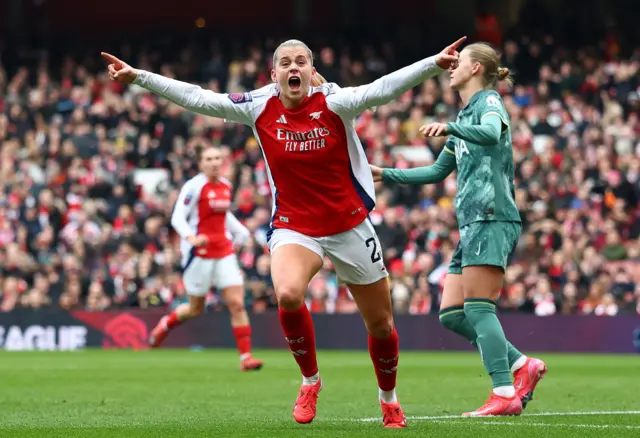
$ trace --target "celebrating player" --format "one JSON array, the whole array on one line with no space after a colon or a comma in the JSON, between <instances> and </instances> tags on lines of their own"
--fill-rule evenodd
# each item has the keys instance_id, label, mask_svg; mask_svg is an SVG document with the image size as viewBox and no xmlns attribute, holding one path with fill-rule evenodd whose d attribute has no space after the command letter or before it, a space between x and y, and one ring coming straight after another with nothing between
<instances>
[{"instance_id":1,"label":"celebrating player","mask_svg":"<svg viewBox=\"0 0 640 438\"><path fill-rule=\"evenodd\" d=\"M231 203L231 184L225 179L219 176L222 159L220 149L210 146L199 152L198 162L201 173L186 182L179 194L171 219L171 224L182 239L181 250L184 285L190 301L177 307L173 312L163 317L151 333L149 341L152 347L158 347L172 329L187 320L199 316L205 308L205 296L213 285L220 290L230 313L233 332L240 355L242 371L259 370L263 364L251 356L251 329L248 316L244 305L244 295L243 278L234 251L234 245L242 245L248 238L250 233L229 210Z\"/></svg>"},{"instance_id":2,"label":"celebrating player","mask_svg":"<svg viewBox=\"0 0 640 438\"><path fill-rule=\"evenodd\" d=\"M508 258L515 246L521 233L521 221L514 197L514 167L509 118L500 96L494 89L497 80L510 80L508 68L499 67L499 56L489 45L482 43L468 45L460 54L459 62L450 68L451 87L458 91L464 105L456 123L434 123L421 127L420 131L427 137L451 135L434 165L407 170L381 169L371 165L374 180L410 184L430 184L442 182L457 166L458 193L456 199L456 213L461 237L446 275L439 320L445 327L466 338L480 350L482 359L493 383L493 393L485 406L464 416L518 415L532 398L534 389L547 370L544 362L525 356L508 342L496 314L495 304L501 288ZM510 371L514 373L515 387L512 381Z\"/></svg>"},{"instance_id":3,"label":"celebrating player","mask_svg":"<svg viewBox=\"0 0 640 438\"><path fill-rule=\"evenodd\" d=\"M263 151L273 198L273 215L268 239L272 258L271 272L278 301L280 320L286 339L303 376L303 382L293 409L294 419L300 423L309 423L315 418L318 395L322 387L316 356L314 326L304 300L309 281L321 269L325 254L332 260L340 281L347 284L357 304L369 334L369 350L377 378L384 426L392 428L406 427L406 420L395 391L399 349L398 336L393 323L389 286L378 239L367 217L375 205L375 191L367 160L352 124L353 118L368 108L388 103L416 85L450 67L458 58L457 46L463 42L462 38L435 55L392 73L364 86L343 89L333 83L311 88L315 73L311 50L303 43L294 39L281 44L274 53L272 76L273 84L252 92L220 94L192 85L133 68L111 55L104 55L110 63L108 68L111 79L127 83L135 83L195 112L245 124L251 127Z\"/></svg>"}]
</instances>

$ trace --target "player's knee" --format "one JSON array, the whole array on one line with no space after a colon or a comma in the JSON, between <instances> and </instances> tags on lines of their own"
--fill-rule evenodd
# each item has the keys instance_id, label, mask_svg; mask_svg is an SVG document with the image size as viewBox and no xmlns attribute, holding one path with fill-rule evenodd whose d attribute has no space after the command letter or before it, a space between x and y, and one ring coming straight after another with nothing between
<instances>
[{"instance_id":1,"label":"player's knee","mask_svg":"<svg viewBox=\"0 0 640 438\"><path fill-rule=\"evenodd\" d=\"M235 296L226 301L227 307L229 311L232 315L241 313L245 311L244 302L244 300L242 296Z\"/></svg>"},{"instance_id":2,"label":"player's knee","mask_svg":"<svg viewBox=\"0 0 640 438\"><path fill-rule=\"evenodd\" d=\"M191 318L196 317L203 313L204 312L205 304L203 299L202 301L192 302L190 304L189 311L189 315Z\"/></svg>"},{"instance_id":3,"label":"player's knee","mask_svg":"<svg viewBox=\"0 0 640 438\"><path fill-rule=\"evenodd\" d=\"M306 291L302 289L287 285L276 287L276 295L278 300L278 304L280 308L287 310L295 310L299 308L304 302L304 298Z\"/></svg>"},{"instance_id":4,"label":"player's knee","mask_svg":"<svg viewBox=\"0 0 640 438\"><path fill-rule=\"evenodd\" d=\"M366 321L366 325L368 332L372 337L380 339L384 339L390 336L393 330L393 316L391 314L382 316Z\"/></svg>"}]
</instances>

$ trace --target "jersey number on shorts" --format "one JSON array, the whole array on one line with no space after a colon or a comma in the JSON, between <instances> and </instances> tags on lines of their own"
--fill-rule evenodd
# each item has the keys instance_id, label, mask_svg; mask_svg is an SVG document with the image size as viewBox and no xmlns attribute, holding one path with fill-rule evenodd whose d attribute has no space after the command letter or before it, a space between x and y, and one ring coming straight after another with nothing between
<instances>
[{"instance_id":1,"label":"jersey number on shorts","mask_svg":"<svg viewBox=\"0 0 640 438\"><path fill-rule=\"evenodd\" d=\"M365 241L367 248L370 248L372 245L371 259L372 263L376 263L380 261L381 259L381 255L377 247L377 243L375 239L376 238L370 238Z\"/></svg>"}]
</instances>

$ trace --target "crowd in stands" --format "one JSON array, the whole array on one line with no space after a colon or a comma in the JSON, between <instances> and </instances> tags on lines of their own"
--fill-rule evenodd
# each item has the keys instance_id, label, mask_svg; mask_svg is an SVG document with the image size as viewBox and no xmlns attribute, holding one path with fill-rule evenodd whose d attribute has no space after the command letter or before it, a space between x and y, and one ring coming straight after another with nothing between
<instances>
[{"instance_id":1,"label":"crowd in stands","mask_svg":"<svg viewBox=\"0 0 640 438\"><path fill-rule=\"evenodd\" d=\"M254 234L237 256L246 275L247 306L257 313L276 306L265 241L271 213L271 199L263 157L250 128L189 113L136 87L109 82L104 70L71 56L55 67L44 58L21 66L0 66L0 313L22 308L88 309L173 307L186 300L180 276L178 238L169 226L169 218L181 184L196 173L195 148L211 143L224 146L226 177L234 183L234 213ZM611 315L640 312L640 90L638 80L640 51L623 57L610 45L576 51L568 51L548 37L537 42L521 39L505 41L503 62L517 74L514 89L499 88L510 115L516 167L516 196L525 230L511 261L499 305L504 312ZM426 314L436 311L448 264L458 239L453 200L457 187L454 173L441 184L428 186L378 186L378 208L370 215L379 235L391 281L393 305L398 313ZM396 102L362 114L354 123L371 162L380 166L405 168L431 164L443 148L444 139L424 140L417 129L426 122L454 120L461 104L443 74L402 95ZM151 49L138 54L122 53L134 66L192 82L219 92L243 92L268 84L272 47L247 47L231 56L214 43L203 53L186 48L171 55ZM345 87L367 83L415 59L400 59L391 43L376 47L364 45L357 53L330 46L316 46L316 68L329 81ZM346 288L338 284L329 260L309 285L308 304L313 312L349 313L357 310ZM211 310L224 310L224 304L214 292L207 299Z\"/></svg>"}]
</instances>

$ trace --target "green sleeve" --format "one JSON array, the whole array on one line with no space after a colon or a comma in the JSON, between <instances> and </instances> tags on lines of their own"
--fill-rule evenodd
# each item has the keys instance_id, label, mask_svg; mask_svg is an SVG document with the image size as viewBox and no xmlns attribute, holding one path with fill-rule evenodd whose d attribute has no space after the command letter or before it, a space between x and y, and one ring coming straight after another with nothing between
<instances>
[{"instance_id":1,"label":"green sleeve","mask_svg":"<svg viewBox=\"0 0 640 438\"><path fill-rule=\"evenodd\" d=\"M503 120L495 113L490 113L483 117L480 125L463 125L451 122L447 123L448 133L458 138L478 145L487 146L493 146L498 144L503 130Z\"/></svg>"},{"instance_id":2,"label":"green sleeve","mask_svg":"<svg viewBox=\"0 0 640 438\"><path fill-rule=\"evenodd\" d=\"M443 181L456 167L455 153L445 146L433 165L404 170L400 169L383 169L382 178L384 182L393 182L403 184L434 184Z\"/></svg>"}]
</instances>

